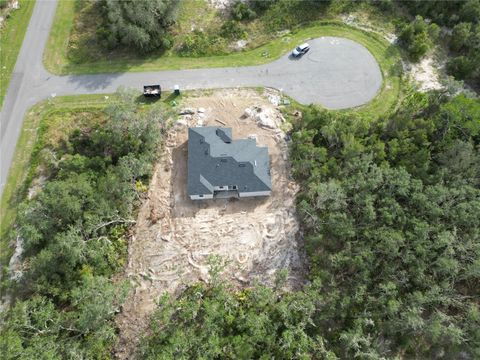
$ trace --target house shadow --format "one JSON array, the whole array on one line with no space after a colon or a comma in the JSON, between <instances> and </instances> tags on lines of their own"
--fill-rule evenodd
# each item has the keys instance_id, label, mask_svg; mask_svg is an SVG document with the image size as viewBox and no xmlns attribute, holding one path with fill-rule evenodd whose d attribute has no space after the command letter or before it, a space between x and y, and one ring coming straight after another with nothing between
<instances>
[{"instance_id":1,"label":"house shadow","mask_svg":"<svg viewBox=\"0 0 480 360\"><path fill-rule=\"evenodd\" d=\"M241 198L219 198L200 200L191 200L188 195L187 190L188 168L188 142L186 141L172 150L172 158L173 162L171 170L171 180L173 195L173 205L171 212L173 218L194 217L199 211L212 209L217 210L221 214L233 214L245 212L253 212L257 207L265 204L269 201L269 197Z\"/></svg>"}]
</instances>

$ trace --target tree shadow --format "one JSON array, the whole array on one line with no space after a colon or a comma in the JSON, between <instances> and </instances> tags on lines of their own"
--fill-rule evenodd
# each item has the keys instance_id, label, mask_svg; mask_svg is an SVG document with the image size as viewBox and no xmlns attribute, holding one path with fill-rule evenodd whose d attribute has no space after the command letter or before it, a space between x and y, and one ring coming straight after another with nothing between
<instances>
[{"instance_id":1,"label":"tree shadow","mask_svg":"<svg viewBox=\"0 0 480 360\"><path fill-rule=\"evenodd\" d=\"M102 4L97 1L94 2L86 0L74 0L75 14L72 31L69 37L66 47L66 57L69 63L64 70L68 73L90 72L98 66L111 64L115 68L115 72L127 72L133 66L139 66L146 62L151 62L164 55L167 49L162 47L146 52L138 48L118 43L114 45L109 42L105 33L106 27L104 19L102 15Z\"/></svg>"},{"instance_id":2,"label":"tree shadow","mask_svg":"<svg viewBox=\"0 0 480 360\"><path fill-rule=\"evenodd\" d=\"M76 85L76 90L83 88L87 90L91 93L94 92L101 93L105 93L112 92L112 89L108 89L116 79L122 75L122 73L111 73L109 74L87 75L69 75L67 78L67 82Z\"/></svg>"}]
</instances>

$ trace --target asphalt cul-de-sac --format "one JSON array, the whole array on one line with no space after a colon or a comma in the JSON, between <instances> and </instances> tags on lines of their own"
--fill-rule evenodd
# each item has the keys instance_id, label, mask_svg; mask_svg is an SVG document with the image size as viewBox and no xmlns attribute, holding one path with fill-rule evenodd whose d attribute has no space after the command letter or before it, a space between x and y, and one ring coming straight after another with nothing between
<instances>
[{"instance_id":1,"label":"asphalt cul-de-sac","mask_svg":"<svg viewBox=\"0 0 480 360\"><path fill-rule=\"evenodd\" d=\"M0 114L0 193L5 184L24 116L28 108L40 101L52 96L87 94L112 93L120 86L136 88L140 90L144 84L159 83L167 91L177 84L184 90L238 87L270 87L278 89L303 104L315 103L330 109L344 109L362 105L374 98L382 83L382 75L377 62L368 50L358 43L344 38L324 37L310 40L311 50L301 58L294 58L290 55L286 55L268 64L256 66L199 69L149 72L56 76L49 73L43 67L42 58L57 4L56 0L37 0Z\"/></svg>"}]
</instances>

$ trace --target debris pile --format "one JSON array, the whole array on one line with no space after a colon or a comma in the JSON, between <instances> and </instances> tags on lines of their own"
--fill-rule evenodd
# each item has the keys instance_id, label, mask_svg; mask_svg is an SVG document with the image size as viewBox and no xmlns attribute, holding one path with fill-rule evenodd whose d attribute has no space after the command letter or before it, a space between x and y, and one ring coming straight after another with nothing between
<instances>
[{"instance_id":1,"label":"debris pile","mask_svg":"<svg viewBox=\"0 0 480 360\"><path fill-rule=\"evenodd\" d=\"M134 235L129 246L129 256L126 274L134 289L117 320L120 333L120 342L116 349L117 358L126 359L131 358L131 352L148 323L148 317L155 309L157 299L165 292L176 294L188 285L198 281L209 282L209 260L211 256L220 256L226 263L222 276L240 287L252 285L256 281L272 286L278 270L288 269L287 288L298 288L304 283L305 264L295 205L295 196L299 186L289 177L288 147L285 140L285 134L277 127L283 120L279 111L263 97L252 90L219 90L210 95L205 95L188 98L179 118L167 135L161 161L157 166L150 185L147 199L140 209ZM218 199L203 201L191 201L187 195L187 126L198 126L200 122L206 126L223 126L232 127L234 138L255 138L258 144L269 148L273 189L270 197L238 199ZM243 109L249 109L247 117Z\"/></svg>"},{"instance_id":2,"label":"debris pile","mask_svg":"<svg viewBox=\"0 0 480 360\"><path fill-rule=\"evenodd\" d=\"M267 128L272 129L278 128L285 120L281 114L277 110L270 108L263 108L259 106L254 106L245 109L245 113L244 118L250 118L256 121L259 126Z\"/></svg>"}]
</instances>

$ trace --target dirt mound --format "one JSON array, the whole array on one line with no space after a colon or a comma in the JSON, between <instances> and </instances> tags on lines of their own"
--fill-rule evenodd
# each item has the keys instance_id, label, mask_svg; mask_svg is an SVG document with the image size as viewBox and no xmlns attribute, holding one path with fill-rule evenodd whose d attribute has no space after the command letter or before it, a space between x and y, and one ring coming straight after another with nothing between
<instances>
[{"instance_id":1,"label":"dirt mound","mask_svg":"<svg viewBox=\"0 0 480 360\"><path fill-rule=\"evenodd\" d=\"M120 342L117 347L117 358L122 359L132 358L132 352L148 323L148 317L155 308L155 302L163 292L176 293L189 284L199 281L208 282L208 260L211 255L220 255L227 263L223 276L239 286L248 286L255 280L265 284L273 284L277 270L287 269L289 273L286 286L291 288L301 286L304 279L304 258L299 244L298 223L295 212L295 195L298 188L289 175L288 151L283 132L278 128L283 120L278 110L267 100L252 90L222 90L209 95L201 95L187 99L184 105L187 110L169 132L161 162L157 166L149 190L148 199L140 210L134 236L129 247L129 258L126 275L132 282L134 289L117 320L120 331ZM200 125L233 127L233 138L255 137L258 144L269 148L273 189L269 198L221 199L202 201L192 201L186 195L187 168L187 127ZM262 110L262 114L272 114L271 122L278 126L273 129L257 126L258 119L245 115L245 110L254 106Z\"/></svg>"}]
</instances>

